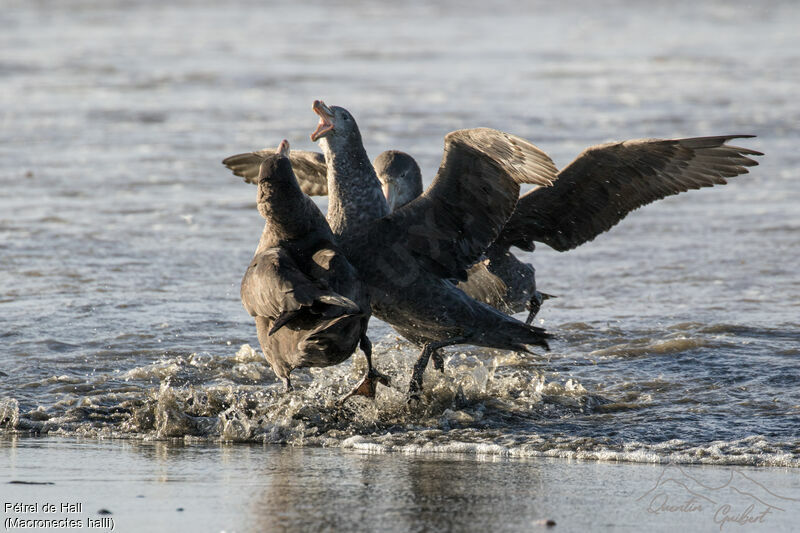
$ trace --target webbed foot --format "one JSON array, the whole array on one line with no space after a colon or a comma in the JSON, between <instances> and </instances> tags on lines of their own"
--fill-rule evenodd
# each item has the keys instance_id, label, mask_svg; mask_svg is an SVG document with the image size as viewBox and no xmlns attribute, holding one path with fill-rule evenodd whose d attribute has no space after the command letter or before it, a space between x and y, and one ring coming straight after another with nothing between
<instances>
[{"instance_id":1,"label":"webbed foot","mask_svg":"<svg viewBox=\"0 0 800 533\"><path fill-rule=\"evenodd\" d=\"M411 408L415 407L419 405L421 401L421 383L416 383L412 377L412 381L410 385L406 401L407 406Z\"/></svg>"},{"instance_id":2,"label":"webbed foot","mask_svg":"<svg viewBox=\"0 0 800 533\"><path fill-rule=\"evenodd\" d=\"M339 401L341 403L353 396L359 395L374 399L375 395L378 382L379 383L385 386L390 387L391 379L387 376L370 367L367 373L361 382L350 392L346 395L342 397Z\"/></svg>"}]
</instances>

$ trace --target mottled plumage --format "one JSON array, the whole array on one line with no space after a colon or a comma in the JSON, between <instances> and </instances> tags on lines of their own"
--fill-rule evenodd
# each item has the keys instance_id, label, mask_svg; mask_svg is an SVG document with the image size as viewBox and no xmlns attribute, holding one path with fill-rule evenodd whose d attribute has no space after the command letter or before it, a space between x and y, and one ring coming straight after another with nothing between
<instances>
[{"instance_id":1,"label":"mottled plumage","mask_svg":"<svg viewBox=\"0 0 800 533\"><path fill-rule=\"evenodd\" d=\"M431 356L440 364L437 352L442 347L457 344L469 344L527 352L526 344L546 345L547 334L541 329L528 326L468 296L450 281L454 279L466 279L466 271L495 239L516 205L520 183L548 184L555 176L555 169L544 154L520 139L487 129L457 131L446 136L443 160L433 184L418 199L390 214L373 168L366 156L355 121L346 110L315 102L314 109L321 117L320 125L312 137L318 139L328 162L328 187L331 198L328 219L341 246L369 288L373 312L413 342L424 346L416 365L409 392L413 398L421 391L422 374ZM528 167L537 169L537 173L522 171ZM514 157L513 165L501 159Z\"/></svg>"}]
</instances>

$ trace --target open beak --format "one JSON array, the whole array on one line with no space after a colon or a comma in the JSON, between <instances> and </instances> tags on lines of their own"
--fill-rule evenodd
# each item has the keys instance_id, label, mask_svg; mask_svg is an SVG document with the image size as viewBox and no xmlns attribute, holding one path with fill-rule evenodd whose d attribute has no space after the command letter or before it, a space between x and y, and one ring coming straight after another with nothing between
<instances>
[{"instance_id":1,"label":"open beak","mask_svg":"<svg viewBox=\"0 0 800 533\"><path fill-rule=\"evenodd\" d=\"M315 131L311 133L310 139L314 142L330 133L334 128L333 119L334 115L331 109L323 102L319 100L315 100L312 106L312 110L320 117L320 120Z\"/></svg>"},{"instance_id":2,"label":"open beak","mask_svg":"<svg viewBox=\"0 0 800 533\"><path fill-rule=\"evenodd\" d=\"M394 211L396 199L396 187L393 181L389 181L382 183L382 191L385 198L388 204L390 212Z\"/></svg>"},{"instance_id":3,"label":"open beak","mask_svg":"<svg viewBox=\"0 0 800 533\"><path fill-rule=\"evenodd\" d=\"M276 153L284 157L289 157L290 149L289 143L288 140L284 139L285 140L282 140L276 151Z\"/></svg>"}]
</instances>

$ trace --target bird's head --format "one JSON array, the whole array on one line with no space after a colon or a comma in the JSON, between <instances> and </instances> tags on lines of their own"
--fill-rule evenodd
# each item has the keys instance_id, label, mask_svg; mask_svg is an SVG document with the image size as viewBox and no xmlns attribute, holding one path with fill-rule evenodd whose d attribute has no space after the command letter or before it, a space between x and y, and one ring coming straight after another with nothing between
<instances>
[{"instance_id":1,"label":"bird's head","mask_svg":"<svg viewBox=\"0 0 800 533\"><path fill-rule=\"evenodd\" d=\"M422 176L419 166L411 156L403 152L392 150L381 153L375 160L374 167L381 184L383 192L391 211L396 210L410 202L422 194Z\"/></svg>"},{"instance_id":2,"label":"bird's head","mask_svg":"<svg viewBox=\"0 0 800 533\"><path fill-rule=\"evenodd\" d=\"M284 139L280 144L274 154L268 154L262 161L259 168L257 200L259 212L266 218L269 211L268 203L274 196L277 189L291 187L293 182L296 189L297 185L289 158L290 149L288 140Z\"/></svg>"},{"instance_id":3,"label":"bird's head","mask_svg":"<svg viewBox=\"0 0 800 533\"><path fill-rule=\"evenodd\" d=\"M323 148L327 145L333 148L341 147L357 142L359 146L361 143L360 133L355 120L347 110L341 107L335 106L328 106L323 102L319 100L315 100L312 106L312 110L318 115L320 119L316 129L312 132L310 137L313 142L320 141Z\"/></svg>"}]
</instances>

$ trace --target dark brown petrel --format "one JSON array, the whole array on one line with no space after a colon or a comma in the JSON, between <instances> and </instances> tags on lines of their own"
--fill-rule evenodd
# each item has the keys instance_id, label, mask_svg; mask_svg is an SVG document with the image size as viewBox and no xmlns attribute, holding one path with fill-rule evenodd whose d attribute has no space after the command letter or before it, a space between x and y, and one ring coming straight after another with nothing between
<instances>
[{"instance_id":1,"label":"dark brown petrel","mask_svg":"<svg viewBox=\"0 0 800 533\"><path fill-rule=\"evenodd\" d=\"M526 325L467 295L455 286L457 281L467 279L467 271L497 237L516 206L520 182L547 185L555 178L555 167L546 155L522 139L487 128L455 131L446 136L444 158L434 182L420 197L391 214L374 169L368 158L355 120L347 110L315 101L312 109L321 117L318 126L311 136L312 141L319 141L326 158L329 204L327 219L338 243L369 288L373 313L390 324L403 336L422 347L409 387L410 398L418 398L422 388L423 373L431 356L436 366L441 366L440 348L453 345L466 344L528 352L527 345L546 347L548 335L543 329Z\"/></svg>"},{"instance_id":2,"label":"dark brown petrel","mask_svg":"<svg viewBox=\"0 0 800 533\"><path fill-rule=\"evenodd\" d=\"M634 210L657 200L689 190L728 183L725 179L748 173L747 168L759 164L748 156L762 156L762 152L725 144L732 139L754 137L750 135L721 136L667 140L657 139L641 139L597 145L586 149L569 165L560 171L552 186L535 188L519 198L514 212L486 253L486 259L471 268L468 281L458 284L460 288L473 297L511 314L529 309L527 323L531 323L547 295L536 290L535 271L532 266L517 259L509 249L513 246L533 252L535 242L541 242L561 252L578 247L610 229ZM376 174L383 185L390 207L399 208L417 197L422 186L422 177L415 159L403 152L387 151L375 159Z\"/></svg>"},{"instance_id":3,"label":"dark brown petrel","mask_svg":"<svg viewBox=\"0 0 800 533\"><path fill-rule=\"evenodd\" d=\"M747 173L747 168L759 164L748 156L761 156L761 152L726 144L730 139L754 137L750 134L664 140L660 139L640 139L596 145L585 150L569 165L561 171L552 186L536 188L521 196L513 214L494 243L486 250L485 259L470 267L468 281L459 283L458 287L471 296L509 314L529 310L526 323L531 323L543 301L551 296L537 291L534 267L517 259L510 250L511 245L533 252L535 242L545 243L558 251L567 251L588 242L610 229L634 210L657 200L689 190L725 184L727 178ZM373 163L391 211L398 209L422 194L422 176L416 161L404 152L389 150L380 154ZM327 194L325 157L321 153L292 151L290 158L297 158L304 171L297 174L302 187L311 194ZM228 165L234 173L245 177L257 174L259 152L231 157L237 166Z\"/></svg>"},{"instance_id":4,"label":"dark brown petrel","mask_svg":"<svg viewBox=\"0 0 800 533\"><path fill-rule=\"evenodd\" d=\"M255 320L262 351L273 370L285 383L287 390L291 388L290 371L302 367L323 367L338 364L350 357L359 345L364 352L368 363L367 373L361 384L344 398L357 394L374 398L376 383L388 384L388 379L372 367L370 342L366 334L370 311L367 287L362 283L338 246L325 218L314 203L300 190L288 157L289 147L285 139L275 153L263 156L258 177L258 209L266 221L258 247L242 281L241 297L244 307Z\"/></svg>"}]
</instances>

